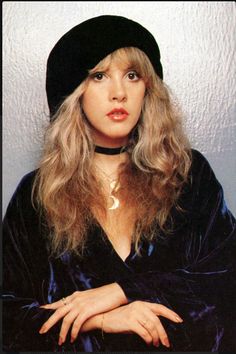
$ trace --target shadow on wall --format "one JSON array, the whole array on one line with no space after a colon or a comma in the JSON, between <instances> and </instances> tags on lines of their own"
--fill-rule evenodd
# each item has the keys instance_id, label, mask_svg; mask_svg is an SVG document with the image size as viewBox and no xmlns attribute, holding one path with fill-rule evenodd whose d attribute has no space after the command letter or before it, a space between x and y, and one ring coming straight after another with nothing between
<instances>
[{"instance_id":1,"label":"shadow on wall","mask_svg":"<svg viewBox=\"0 0 236 354\"><path fill-rule=\"evenodd\" d=\"M236 218L236 199L235 195L236 185L236 151L226 151L228 152L206 153L204 154L210 163L217 178L223 187L225 200L228 207ZM233 176L233 181L232 179Z\"/></svg>"}]
</instances>

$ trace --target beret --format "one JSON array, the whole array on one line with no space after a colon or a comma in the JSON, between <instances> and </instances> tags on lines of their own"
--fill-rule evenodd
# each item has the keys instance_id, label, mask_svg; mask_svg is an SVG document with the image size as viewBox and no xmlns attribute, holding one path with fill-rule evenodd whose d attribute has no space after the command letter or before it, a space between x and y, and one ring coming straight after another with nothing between
<instances>
[{"instance_id":1,"label":"beret","mask_svg":"<svg viewBox=\"0 0 236 354\"><path fill-rule=\"evenodd\" d=\"M51 118L65 98L72 93L75 89L88 75L88 70L92 69L98 62L117 49L124 47L136 47L142 50L149 58L158 76L163 80L163 72L160 60L160 51L157 43L153 36L148 30L138 23L122 16L106 15L91 18L75 26L61 37L50 52L47 62L46 81L46 89L47 97Z\"/></svg>"}]
</instances>

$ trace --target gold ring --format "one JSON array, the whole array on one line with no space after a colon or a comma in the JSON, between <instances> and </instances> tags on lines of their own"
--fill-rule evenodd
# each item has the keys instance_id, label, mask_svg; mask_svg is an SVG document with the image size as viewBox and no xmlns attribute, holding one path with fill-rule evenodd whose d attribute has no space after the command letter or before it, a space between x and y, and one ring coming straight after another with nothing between
<instances>
[{"instance_id":1,"label":"gold ring","mask_svg":"<svg viewBox=\"0 0 236 354\"><path fill-rule=\"evenodd\" d=\"M66 304L67 306L66 298L63 297L61 300L65 306Z\"/></svg>"}]
</instances>

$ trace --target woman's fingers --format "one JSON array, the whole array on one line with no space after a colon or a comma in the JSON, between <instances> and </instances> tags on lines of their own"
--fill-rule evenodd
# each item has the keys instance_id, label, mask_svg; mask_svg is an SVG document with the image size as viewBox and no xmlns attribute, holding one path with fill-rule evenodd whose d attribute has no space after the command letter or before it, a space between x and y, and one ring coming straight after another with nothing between
<instances>
[{"instance_id":1,"label":"woman's fingers","mask_svg":"<svg viewBox=\"0 0 236 354\"><path fill-rule=\"evenodd\" d=\"M159 335L156 323L156 316L151 313L150 315L149 313L149 318L148 318L145 320L139 321L139 322L142 326L142 327L146 329L150 335L152 339L153 345L157 346L157 345L159 341Z\"/></svg>"},{"instance_id":2,"label":"woman's fingers","mask_svg":"<svg viewBox=\"0 0 236 354\"><path fill-rule=\"evenodd\" d=\"M147 306L152 312L152 313L156 315L151 327L150 326L149 321L145 326L154 337L156 341L155 332L151 332L152 330L153 324L155 324L155 327L158 333L158 336L160 340L163 345L169 348L170 346L168 336L159 318L159 316L161 316L169 319L172 321L179 323L183 322L182 318L176 313L165 306L163 305L151 303L146 302Z\"/></svg>"},{"instance_id":3,"label":"woman's fingers","mask_svg":"<svg viewBox=\"0 0 236 354\"><path fill-rule=\"evenodd\" d=\"M79 294L79 291L77 291L72 294L68 296L64 297L61 298L61 299L50 304L46 304L39 307L42 307L40 308L51 309L55 310L63 306L70 304L73 299Z\"/></svg>"},{"instance_id":4,"label":"woman's fingers","mask_svg":"<svg viewBox=\"0 0 236 354\"><path fill-rule=\"evenodd\" d=\"M77 337L83 323L84 323L84 319L83 317L79 315L74 322L71 330L71 342L75 342L74 341Z\"/></svg>"},{"instance_id":5,"label":"woman's fingers","mask_svg":"<svg viewBox=\"0 0 236 354\"><path fill-rule=\"evenodd\" d=\"M173 311L169 309L163 305L146 302L141 302L137 301L130 305L137 320L141 325L142 327L146 329L151 337L154 346L158 346L159 341L165 346L169 348L170 346L168 336L158 316L162 316L176 322L182 322L183 320Z\"/></svg>"},{"instance_id":6,"label":"woman's fingers","mask_svg":"<svg viewBox=\"0 0 236 354\"><path fill-rule=\"evenodd\" d=\"M131 330L137 334L149 345L153 342L153 339L149 332L142 326L140 322L137 321L132 327L131 325Z\"/></svg>"},{"instance_id":7,"label":"woman's fingers","mask_svg":"<svg viewBox=\"0 0 236 354\"><path fill-rule=\"evenodd\" d=\"M147 301L147 306L158 316L162 316L167 318L174 322L180 323L183 322L183 319L176 313L165 306L160 304L148 303Z\"/></svg>"},{"instance_id":8,"label":"woman's fingers","mask_svg":"<svg viewBox=\"0 0 236 354\"><path fill-rule=\"evenodd\" d=\"M78 317L78 312L74 312L76 311L72 312L69 312L64 318L62 322L62 323L59 336L59 345L60 345L65 342L68 332L70 328L75 322ZM74 339L77 337L74 337L73 340L74 342ZM71 343L72 341L72 336L71 338Z\"/></svg>"},{"instance_id":9,"label":"woman's fingers","mask_svg":"<svg viewBox=\"0 0 236 354\"><path fill-rule=\"evenodd\" d=\"M53 326L62 318L70 311L70 305L64 305L64 306L57 309L49 318L43 325L39 331L40 334L46 333L49 329Z\"/></svg>"},{"instance_id":10,"label":"woman's fingers","mask_svg":"<svg viewBox=\"0 0 236 354\"><path fill-rule=\"evenodd\" d=\"M59 336L59 342L58 340L59 345L60 345L65 342L68 333L71 327L71 342L73 342L76 338L82 325L85 320L86 316L86 313L80 316L79 309L73 308L72 310L72 305L69 305L58 308L54 313L43 325L39 332L41 334L45 333L52 327L61 319L63 318Z\"/></svg>"},{"instance_id":11,"label":"woman's fingers","mask_svg":"<svg viewBox=\"0 0 236 354\"><path fill-rule=\"evenodd\" d=\"M40 308L48 309L53 310L55 310L65 305L60 301L60 303L56 302L51 304L48 304L40 306Z\"/></svg>"},{"instance_id":12,"label":"woman's fingers","mask_svg":"<svg viewBox=\"0 0 236 354\"><path fill-rule=\"evenodd\" d=\"M154 346L158 346L159 345L159 341L165 346L169 348L170 346L169 340L166 332L159 318L155 315L151 309L147 308L143 316L142 320L138 320L144 328L148 331L152 339L153 344Z\"/></svg>"},{"instance_id":13,"label":"woman's fingers","mask_svg":"<svg viewBox=\"0 0 236 354\"><path fill-rule=\"evenodd\" d=\"M158 333L159 337L160 340L163 345L169 348L170 346L169 340L167 334L158 317L156 317L155 325Z\"/></svg>"},{"instance_id":14,"label":"woman's fingers","mask_svg":"<svg viewBox=\"0 0 236 354\"><path fill-rule=\"evenodd\" d=\"M156 315L154 320L152 322L148 322L144 324L144 326L149 332L152 336L153 340L153 344L157 346L158 340L156 336L156 332L153 330L153 326L156 328L160 342L165 346L169 348L170 344L167 333L166 332L158 316L162 316L171 320L172 321L179 323L183 322L182 318L176 313L163 305L151 303L146 302L147 306L152 312L152 313Z\"/></svg>"}]
</instances>

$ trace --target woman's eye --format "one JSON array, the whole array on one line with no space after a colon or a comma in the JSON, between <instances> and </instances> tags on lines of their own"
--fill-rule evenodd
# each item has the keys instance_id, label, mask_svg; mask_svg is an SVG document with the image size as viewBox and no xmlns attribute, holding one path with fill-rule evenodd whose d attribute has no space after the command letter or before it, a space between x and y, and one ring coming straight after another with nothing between
<instances>
[{"instance_id":1,"label":"woman's eye","mask_svg":"<svg viewBox=\"0 0 236 354\"><path fill-rule=\"evenodd\" d=\"M92 75L92 76L95 81L101 81L103 79L104 75L104 74L99 72Z\"/></svg>"},{"instance_id":2,"label":"woman's eye","mask_svg":"<svg viewBox=\"0 0 236 354\"><path fill-rule=\"evenodd\" d=\"M139 79L140 78L139 74L135 71L132 71L128 73L128 78L133 81L135 81Z\"/></svg>"}]
</instances>

